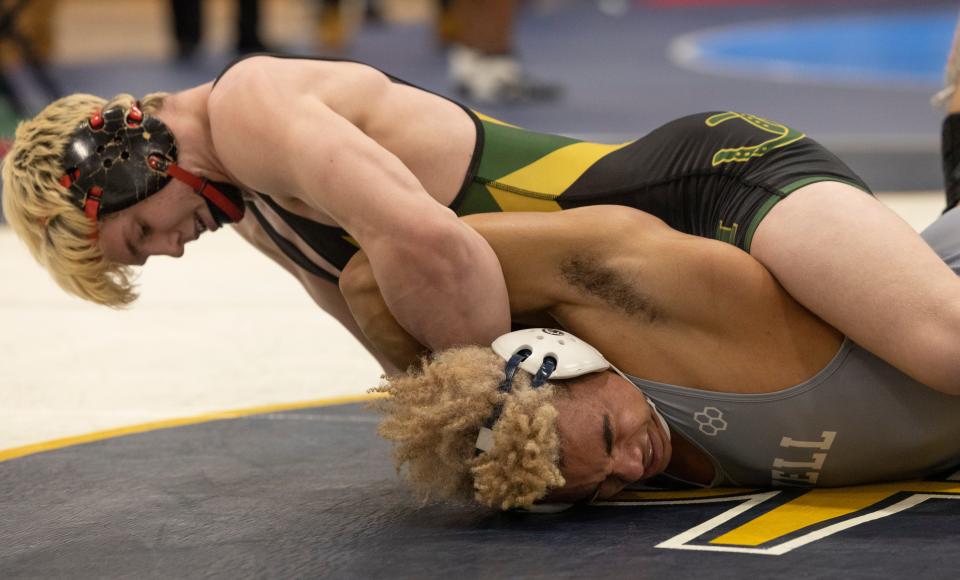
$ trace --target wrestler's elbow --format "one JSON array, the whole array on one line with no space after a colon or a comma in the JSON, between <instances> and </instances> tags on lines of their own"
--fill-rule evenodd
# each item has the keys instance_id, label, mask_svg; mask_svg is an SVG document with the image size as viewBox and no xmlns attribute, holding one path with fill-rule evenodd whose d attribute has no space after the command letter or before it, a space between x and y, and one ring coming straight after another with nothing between
<instances>
[{"instance_id":1,"label":"wrestler's elbow","mask_svg":"<svg viewBox=\"0 0 960 580\"><path fill-rule=\"evenodd\" d=\"M466 225L454 222L454 228L443 227L391 247L392 258L384 265L392 270L382 278L390 281L391 286L384 289L384 294L398 318L419 341L436 351L462 344L486 344L509 330L510 313L505 283L497 256L486 241ZM379 257L372 256L375 266Z\"/></svg>"},{"instance_id":2,"label":"wrestler's elbow","mask_svg":"<svg viewBox=\"0 0 960 580\"><path fill-rule=\"evenodd\" d=\"M496 257L485 240L473 230L455 219L435 219L415 225L404 231L396 231L375 250L370 250L371 259L379 265L385 262L400 267L409 273L409 277L416 277L435 286L456 286L462 283L465 276L469 276L471 271L491 260L496 261Z\"/></svg>"},{"instance_id":3,"label":"wrestler's elbow","mask_svg":"<svg viewBox=\"0 0 960 580\"><path fill-rule=\"evenodd\" d=\"M412 336L401 327L387 306L374 276L370 262L365 252L360 251L354 256L342 271L340 279L340 288L349 309L361 331L378 353L397 369L405 369L416 362L425 352L425 348Z\"/></svg>"}]
</instances>

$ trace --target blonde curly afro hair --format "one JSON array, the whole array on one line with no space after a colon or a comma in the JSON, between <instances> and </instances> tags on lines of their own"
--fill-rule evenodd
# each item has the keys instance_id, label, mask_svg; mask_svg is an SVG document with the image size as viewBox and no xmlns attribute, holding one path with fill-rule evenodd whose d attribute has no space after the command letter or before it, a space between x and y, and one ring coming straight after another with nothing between
<instances>
[{"instance_id":1,"label":"blonde curly afro hair","mask_svg":"<svg viewBox=\"0 0 960 580\"><path fill-rule=\"evenodd\" d=\"M472 499L495 509L528 508L554 488L562 487L565 483L559 468L560 441L557 428L557 412L552 403L557 387L549 383L535 390L530 386L530 374L519 371L514 379L512 393L498 393L497 388L504 375L504 360L488 348L471 346L447 350L422 361L421 367L405 374L389 377L373 391L390 395L372 405L385 414L379 428L380 435L394 443L394 455L397 467L414 486L421 498ZM479 430L498 402L503 402L503 411L493 430L493 448L475 456L475 444Z\"/></svg>"}]
</instances>

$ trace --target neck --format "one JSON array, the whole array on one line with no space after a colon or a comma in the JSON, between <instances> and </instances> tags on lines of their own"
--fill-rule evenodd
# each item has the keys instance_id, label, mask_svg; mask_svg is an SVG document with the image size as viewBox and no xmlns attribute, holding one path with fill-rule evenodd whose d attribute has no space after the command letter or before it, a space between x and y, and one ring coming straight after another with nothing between
<instances>
[{"instance_id":1,"label":"neck","mask_svg":"<svg viewBox=\"0 0 960 580\"><path fill-rule=\"evenodd\" d=\"M184 169L196 175L220 182L236 182L225 169L216 154L212 139L207 107L207 101L213 83L208 83L203 85L173 94L165 99L163 107L157 116L172 132L176 138L178 151L177 155L178 159L177 164Z\"/></svg>"}]
</instances>

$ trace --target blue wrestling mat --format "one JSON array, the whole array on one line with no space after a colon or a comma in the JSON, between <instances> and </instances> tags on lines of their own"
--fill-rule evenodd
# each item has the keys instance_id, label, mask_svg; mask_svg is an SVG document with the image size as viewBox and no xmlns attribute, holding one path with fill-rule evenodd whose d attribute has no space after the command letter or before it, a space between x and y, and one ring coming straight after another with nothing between
<instances>
[{"instance_id":1,"label":"blue wrestling mat","mask_svg":"<svg viewBox=\"0 0 960 580\"><path fill-rule=\"evenodd\" d=\"M688 35L674 45L675 54L685 64L704 72L726 73L781 80L894 85L912 84L938 89L942 83L945 57L950 47L957 16L957 9L939 8L876 14L864 13L855 15L810 17L797 20L738 24Z\"/></svg>"},{"instance_id":2,"label":"blue wrestling mat","mask_svg":"<svg viewBox=\"0 0 960 580\"><path fill-rule=\"evenodd\" d=\"M624 493L615 502L549 515L494 512L466 505L418 502L394 473L387 446L374 433L376 417L354 404L263 414L128 435L16 458L0 463L0 574L4 578L270 577L275 578L693 578L825 578L949 577L960 562L960 482L946 480L899 483L831 490L726 490Z\"/></svg>"}]
</instances>

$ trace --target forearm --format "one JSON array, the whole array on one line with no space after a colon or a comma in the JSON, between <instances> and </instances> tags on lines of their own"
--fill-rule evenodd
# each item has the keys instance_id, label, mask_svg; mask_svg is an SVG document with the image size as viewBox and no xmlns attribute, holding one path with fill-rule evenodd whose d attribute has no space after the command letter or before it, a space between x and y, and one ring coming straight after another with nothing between
<instances>
[{"instance_id":1,"label":"forearm","mask_svg":"<svg viewBox=\"0 0 960 580\"><path fill-rule=\"evenodd\" d=\"M355 301L348 300L348 304L364 335L378 352L400 371L404 371L417 362L419 358L427 353L427 349L401 327L388 309L377 287Z\"/></svg>"},{"instance_id":2,"label":"forearm","mask_svg":"<svg viewBox=\"0 0 960 580\"><path fill-rule=\"evenodd\" d=\"M352 258L343 271L340 280L340 289L354 320L362 333L381 357L386 359L400 371L404 370L416 362L419 357L427 352L426 348L401 327L388 308L372 273L372 269L365 253L361 250Z\"/></svg>"},{"instance_id":3,"label":"forearm","mask_svg":"<svg viewBox=\"0 0 960 580\"><path fill-rule=\"evenodd\" d=\"M372 259L374 275L380 286L385 303L404 329L418 341L435 351L463 344L488 345L497 337L509 331L510 313L506 286L498 259L488 243L471 228L459 222L453 222L451 226L431 231L427 240L422 239L409 242L392 240L388 259Z\"/></svg>"}]
</instances>

